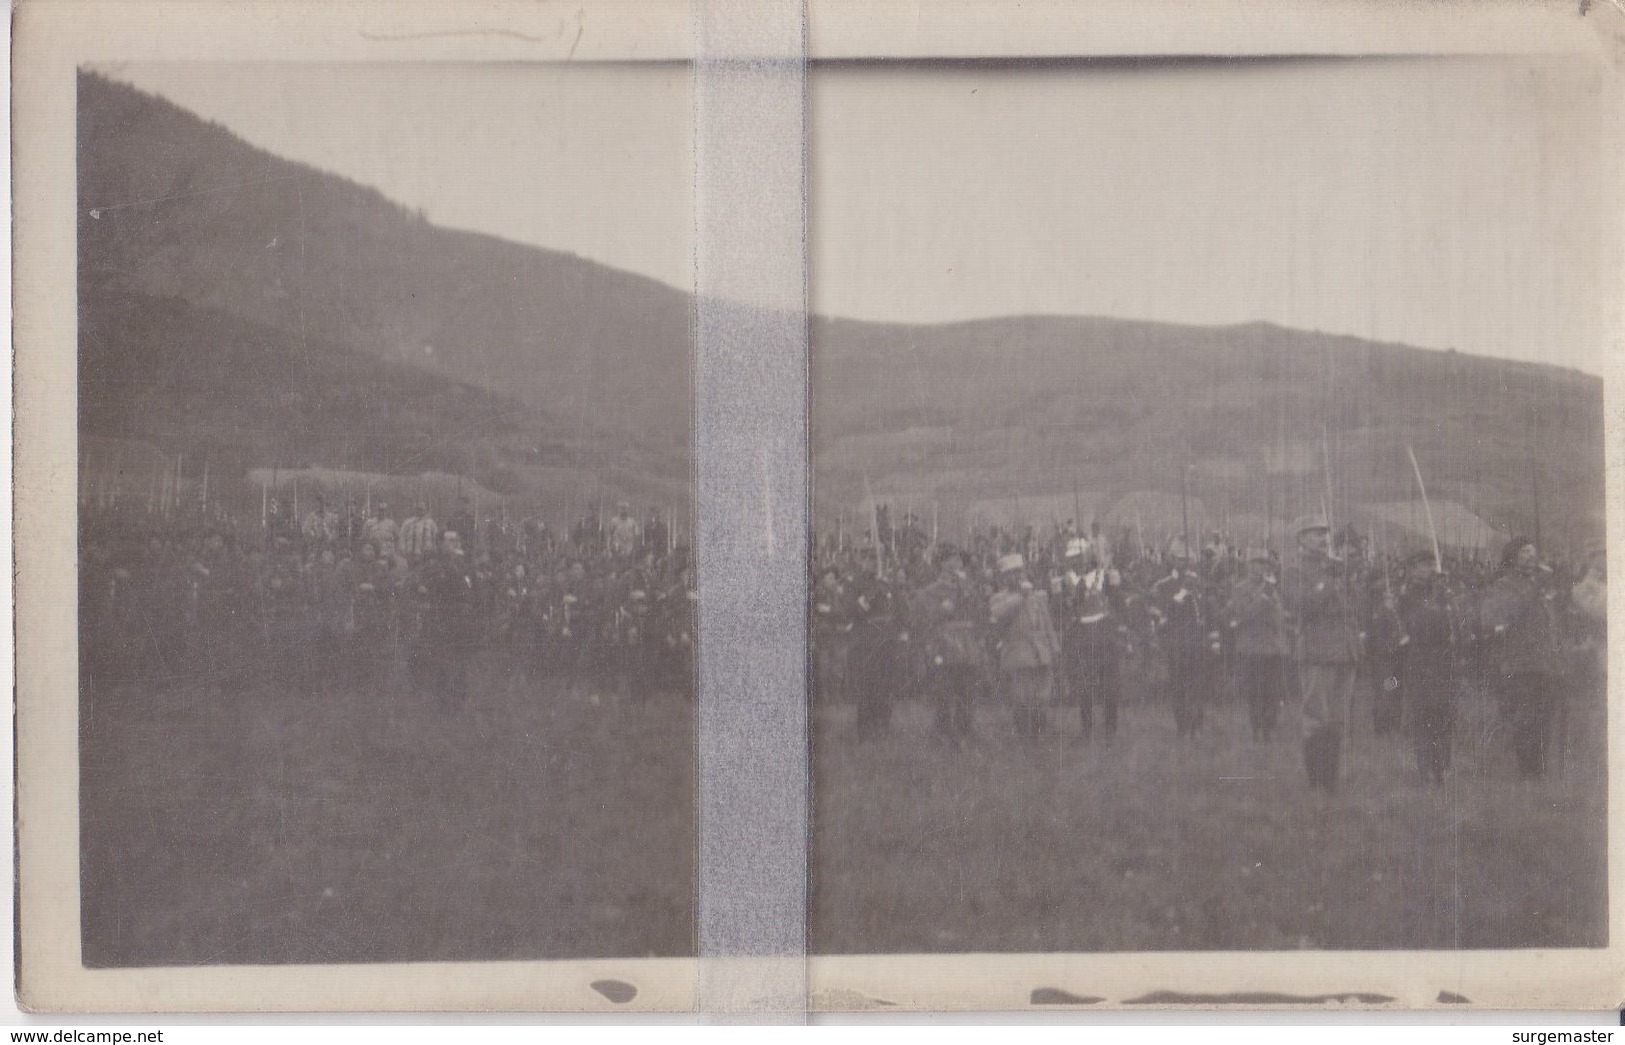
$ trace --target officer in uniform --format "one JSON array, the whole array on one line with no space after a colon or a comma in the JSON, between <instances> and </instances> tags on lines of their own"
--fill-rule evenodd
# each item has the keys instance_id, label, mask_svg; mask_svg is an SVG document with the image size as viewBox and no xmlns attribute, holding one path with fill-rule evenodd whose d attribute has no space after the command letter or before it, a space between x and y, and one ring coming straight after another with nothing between
<instances>
[{"instance_id":1,"label":"officer in uniform","mask_svg":"<svg viewBox=\"0 0 1625 1045\"><path fill-rule=\"evenodd\" d=\"M1177 733L1181 737L1195 737L1203 724L1219 650L1218 631L1210 632L1209 612L1203 592L1203 582L1182 539L1175 538L1169 545L1166 557L1171 565L1171 572L1153 585L1150 593L1160 641L1168 669L1168 684Z\"/></svg>"},{"instance_id":2,"label":"officer in uniform","mask_svg":"<svg viewBox=\"0 0 1625 1045\"><path fill-rule=\"evenodd\" d=\"M1358 656L1358 638L1353 608L1347 589L1344 564L1330 555L1330 529L1323 518L1307 516L1293 524L1299 547L1298 561L1282 570L1283 603L1297 629L1295 656L1301 689L1306 770L1311 787L1333 792L1338 787L1343 739L1347 730L1354 691Z\"/></svg>"},{"instance_id":3,"label":"officer in uniform","mask_svg":"<svg viewBox=\"0 0 1625 1045\"><path fill-rule=\"evenodd\" d=\"M1055 661L1060 657L1060 641L1051 615L1048 592L1031 584L1025 576L1025 561L1020 553L1002 555L997 564L1002 589L993 595L989 604L989 617L998 653L1001 685L1012 705L1016 735L1034 739L1048 731L1047 710L1053 699Z\"/></svg>"},{"instance_id":4,"label":"officer in uniform","mask_svg":"<svg viewBox=\"0 0 1625 1045\"><path fill-rule=\"evenodd\" d=\"M909 617L923 640L926 660L925 675L927 688L935 705L935 728L938 735L960 744L973 732L977 688L984 669L979 623L983 614L980 601L964 570L962 554L946 546L938 553L938 579L918 591Z\"/></svg>"},{"instance_id":5,"label":"officer in uniform","mask_svg":"<svg viewBox=\"0 0 1625 1045\"><path fill-rule=\"evenodd\" d=\"M1122 655L1126 644L1127 627L1120 622L1115 604L1121 580L1116 571L1099 561L1094 548L1083 538L1071 538L1065 551L1065 571L1061 577L1065 616L1062 631L1063 661L1068 692L1079 708L1081 734L1086 741L1092 738L1096 704L1103 712L1102 731L1106 740L1114 737L1117 727Z\"/></svg>"}]
</instances>

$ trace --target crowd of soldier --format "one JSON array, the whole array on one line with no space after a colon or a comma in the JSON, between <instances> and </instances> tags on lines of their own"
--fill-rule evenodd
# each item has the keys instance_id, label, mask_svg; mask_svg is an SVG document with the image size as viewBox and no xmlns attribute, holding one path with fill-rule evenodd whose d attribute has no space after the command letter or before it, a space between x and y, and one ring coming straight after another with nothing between
<instances>
[{"instance_id":1,"label":"crowd of soldier","mask_svg":"<svg viewBox=\"0 0 1625 1045\"><path fill-rule=\"evenodd\" d=\"M1372 555L1358 536L1307 517L1290 528L1297 547L1284 557L1264 549L1235 549L1215 533L1199 552L1177 537L1162 548L1113 553L1138 544L1128 532L1112 542L1096 527L1085 537L1070 524L1040 538L1032 533L976 532L965 549L932 542L911 518L877 542L827 535L815 544L813 594L815 684L820 701L856 703L855 737L871 739L889 728L896 703L919 698L935 705L935 733L961 744L972 731L978 703L1007 704L1018 736L1070 729L1062 715L1075 709L1081 739L1113 736L1128 689L1169 710L1178 737L1197 736L1214 706L1233 697L1245 702L1252 739L1267 743L1277 734L1283 706L1297 708L1309 784L1328 791L1336 789L1358 685L1368 686L1373 731L1379 736L1409 734L1421 777L1442 783L1450 767L1459 701L1480 694L1494 698L1522 776L1542 776L1565 702L1587 694L1602 699L1606 568L1600 551L1576 569L1543 563L1533 541L1515 537L1494 564L1422 553L1405 558Z\"/></svg>"},{"instance_id":2,"label":"crowd of soldier","mask_svg":"<svg viewBox=\"0 0 1625 1045\"><path fill-rule=\"evenodd\" d=\"M337 692L347 687L409 687L454 710L467 700L471 673L481 671L512 688L558 678L571 693L648 698L660 692L691 693L694 593L686 546L674 545L658 517L640 526L624 506L602 525L590 519L557 536L540 522L452 518L442 525L421 505L398 521L385 507L348 526L320 502L295 525L242 528L199 521L183 525L147 516L85 514L81 520L81 675L88 686L140 680L162 684L199 684L221 692L263 683Z\"/></svg>"}]
</instances>

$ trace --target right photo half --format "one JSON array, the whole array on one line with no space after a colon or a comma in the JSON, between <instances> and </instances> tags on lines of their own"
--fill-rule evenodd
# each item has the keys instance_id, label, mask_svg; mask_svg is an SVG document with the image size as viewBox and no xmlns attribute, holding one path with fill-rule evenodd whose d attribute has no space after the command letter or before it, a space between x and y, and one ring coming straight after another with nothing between
<instances>
[{"instance_id":1,"label":"right photo half","mask_svg":"<svg viewBox=\"0 0 1625 1045\"><path fill-rule=\"evenodd\" d=\"M1457 58L831 62L810 66L811 400L814 494L809 656L813 804L808 950L821 955L1602 948L1608 946L1605 423L1603 371L1619 335L1619 171L1612 73L1568 58Z\"/></svg>"}]
</instances>

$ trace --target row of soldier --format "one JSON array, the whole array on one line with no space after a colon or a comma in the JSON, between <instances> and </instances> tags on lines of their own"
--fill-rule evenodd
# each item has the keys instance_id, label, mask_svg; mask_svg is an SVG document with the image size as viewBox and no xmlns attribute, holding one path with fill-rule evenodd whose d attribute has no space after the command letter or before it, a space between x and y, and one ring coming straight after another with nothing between
<instances>
[{"instance_id":1,"label":"row of soldier","mask_svg":"<svg viewBox=\"0 0 1625 1045\"><path fill-rule=\"evenodd\" d=\"M1520 774L1544 775L1554 727L1568 695L1599 691L1604 650L1605 564L1599 552L1576 572L1544 564L1533 541L1515 537L1494 568L1424 552L1406 559L1370 558L1361 544L1340 533L1336 548L1326 522L1309 516L1292 527L1297 548L1285 561L1263 548L1236 554L1216 539L1198 555L1177 537L1156 555L1114 556L1097 527L1090 537L1067 535L1054 553L1006 534L978 534L968 550L912 540L856 547L825 540L813 592L815 677L821 698L857 704L856 737L867 740L889 728L895 703L918 696L934 704L936 732L960 743L971 732L978 703L996 698L1009 706L1017 734L1030 737L1064 726L1059 711L1075 707L1082 738L1114 734L1126 689L1149 694L1169 707L1180 738L1200 733L1209 709L1229 692L1244 697L1253 738L1270 741L1286 704L1301 708L1305 768L1312 786L1330 791L1337 786L1357 685L1367 685L1375 733L1410 733L1420 775L1441 783L1450 766L1458 700L1466 693L1493 695L1509 732Z\"/></svg>"},{"instance_id":2,"label":"row of soldier","mask_svg":"<svg viewBox=\"0 0 1625 1045\"><path fill-rule=\"evenodd\" d=\"M558 540L539 529L528 542L489 541L472 550L452 522L443 528L422 511L399 523L379 515L350 539L320 526L323 510L318 506L298 533L237 532L221 526L171 529L158 525L84 525L80 584L82 670L88 683L129 681L202 682L220 691L261 681L307 687L390 686L399 667L415 689L455 707L465 701L471 671L485 670L510 687L552 677L577 693L619 692L639 698L663 691L689 694L692 671L694 594L686 547L649 543L642 527L635 541Z\"/></svg>"}]
</instances>

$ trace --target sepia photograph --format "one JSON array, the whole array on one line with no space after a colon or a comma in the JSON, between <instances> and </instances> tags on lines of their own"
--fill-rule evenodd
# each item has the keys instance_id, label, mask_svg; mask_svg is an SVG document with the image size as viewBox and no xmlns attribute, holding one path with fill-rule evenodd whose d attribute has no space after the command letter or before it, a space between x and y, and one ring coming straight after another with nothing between
<instances>
[{"instance_id":1,"label":"sepia photograph","mask_svg":"<svg viewBox=\"0 0 1625 1045\"><path fill-rule=\"evenodd\" d=\"M17 967L19 1006L41 1012L336 1011L685 1012L800 1021L815 1013L1614 1007L1624 1001L1612 678L1607 561L1620 544L1625 151L1618 5L1369 3L1158 5L981 0L941 8L812 0L753 11L730 2L412 4L27 1L14 19Z\"/></svg>"},{"instance_id":2,"label":"sepia photograph","mask_svg":"<svg viewBox=\"0 0 1625 1045\"><path fill-rule=\"evenodd\" d=\"M693 575L690 553L692 170L687 66L232 63L86 65L77 78L79 778L83 963L89 967L687 956L693 954Z\"/></svg>"},{"instance_id":3,"label":"sepia photograph","mask_svg":"<svg viewBox=\"0 0 1625 1045\"><path fill-rule=\"evenodd\" d=\"M809 949L821 954L1602 948L1609 943L1603 365L1618 348L1619 206L1618 97L1606 68L1565 58L1196 58L844 63L811 71L813 530L811 557L814 803Z\"/></svg>"}]
</instances>

